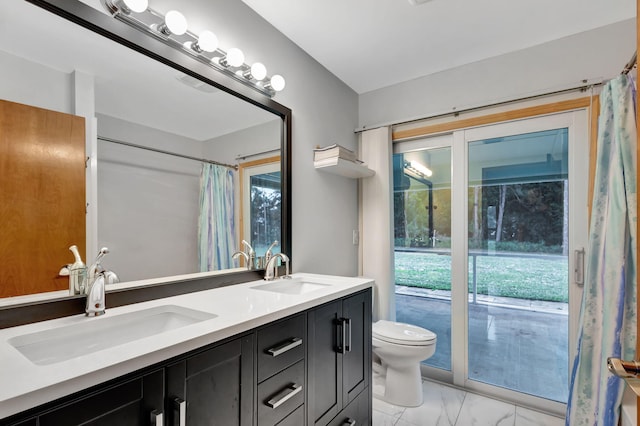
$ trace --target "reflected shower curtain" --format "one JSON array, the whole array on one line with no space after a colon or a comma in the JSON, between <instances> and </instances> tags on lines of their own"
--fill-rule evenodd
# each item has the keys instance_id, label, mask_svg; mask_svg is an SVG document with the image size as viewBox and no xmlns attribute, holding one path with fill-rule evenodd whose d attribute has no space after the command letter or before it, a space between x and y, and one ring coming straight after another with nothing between
<instances>
[{"instance_id":1,"label":"reflected shower curtain","mask_svg":"<svg viewBox=\"0 0 640 426\"><path fill-rule=\"evenodd\" d=\"M199 270L202 272L232 268L234 267L232 257L235 247L236 232L234 215L235 211L234 202L234 176L231 168L212 164L203 164L201 173L200 206L198 237Z\"/></svg>"},{"instance_id":2,"label":"reflected shower curtain","mask_svg":"<svg viewBox=\"0 0 640 426\"><path fill-rule=\"evenodd\" d=\"M601 106L599 122L596 172L586 269L577 352L572 371L569 401L567 408L566 425L575 426L583 425L616 426L618 422L624 382L607 371L606 361L609 356L632 360L635 356L636 336L636 149L635 91L633 83L628 76L622 75L606 83L600 96Z\"/></svg>"}]
</instances>

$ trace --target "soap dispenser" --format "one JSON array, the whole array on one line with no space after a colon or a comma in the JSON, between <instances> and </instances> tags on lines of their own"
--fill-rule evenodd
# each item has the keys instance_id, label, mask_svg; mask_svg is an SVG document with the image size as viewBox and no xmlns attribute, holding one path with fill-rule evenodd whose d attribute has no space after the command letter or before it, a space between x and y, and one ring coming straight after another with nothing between
<instances>
[{"instance_id":1,"label":"soap dispenser","mask_svg":"<svg viewBox=\"0 0 640 426\"><path fill-rule=\"evenodd\" d=\"M83 294L84 292L85 279L87 270L86 266L81 259L78 249L76 245L72 245L69 249L74 256L74 263L69 266L69 278L70 294Z\"/></svg>"}]
</instances>

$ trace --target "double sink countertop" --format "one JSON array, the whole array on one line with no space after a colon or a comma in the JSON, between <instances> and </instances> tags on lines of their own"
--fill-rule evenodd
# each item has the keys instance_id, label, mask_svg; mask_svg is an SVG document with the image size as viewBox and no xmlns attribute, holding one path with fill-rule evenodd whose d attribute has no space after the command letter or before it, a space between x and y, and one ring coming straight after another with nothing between
<instances>
[{"instance_id":1,"label":"double sink countertop","mask_svg":"<svg viewBox=\"0 0 640 426\"><path fill-rule=\"evenodd\" d=\"M291 280L255 281L108 309L105 315L94 317L77 315L0 330L0 411L0 419L196 349L333 300L373 286L373 280L366 278L356 278L300 273L295 273Z\"/></svg>"}]
</instances>

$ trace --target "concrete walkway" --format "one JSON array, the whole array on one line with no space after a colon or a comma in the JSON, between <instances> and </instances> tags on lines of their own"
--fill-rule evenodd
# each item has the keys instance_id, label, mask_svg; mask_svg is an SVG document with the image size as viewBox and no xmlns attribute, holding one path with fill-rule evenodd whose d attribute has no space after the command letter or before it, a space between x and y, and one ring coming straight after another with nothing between
<instances>
[{"instance_id":1,"label":"concrete walkway","mask_svg":"<svg viewBox=\"0 0 640 426\"><path fill-rule=\"evenodd\" d=\"M565 303L544 302L507 298L489 297L478 295L475 303L469 303L469 378L479 381L566 403L568 391L568 322L567 307ZM438 337L436 352L426 364L447 370L451 370L451 308L449 292L442 292L396 286L396 304L397 320L417 325L433 331Z\"/></svg>"}]
</instances>

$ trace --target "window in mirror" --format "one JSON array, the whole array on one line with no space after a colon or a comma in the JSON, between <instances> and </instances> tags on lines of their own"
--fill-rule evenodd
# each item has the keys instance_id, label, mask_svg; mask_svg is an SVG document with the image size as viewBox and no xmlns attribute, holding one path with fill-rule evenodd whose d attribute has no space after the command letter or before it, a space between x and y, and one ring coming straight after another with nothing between
<instances>
[{"instance_id":1,"label":"window in mirror","mask_svg":"<svg viewBox=\"0 0 640 426\"><path fill-rule=\"evenodd\" d=\"M264 256L269 247L276 241L281 240L281 182L280 157L274 157L246 163L240 165L242 185L242 238L248 241L253 247L258 257ZM281 252L279 244L272 248L272 254Z\"/></svg>"}]
</instances>

